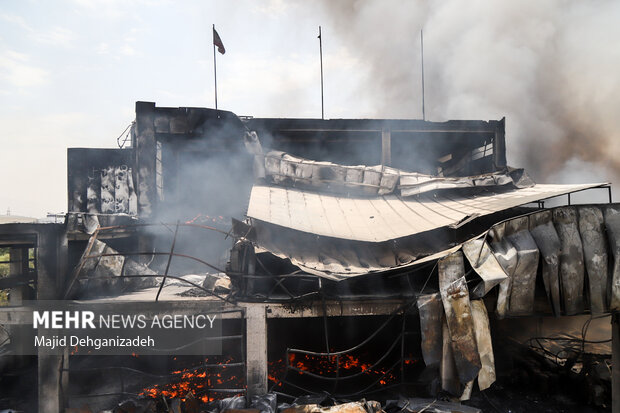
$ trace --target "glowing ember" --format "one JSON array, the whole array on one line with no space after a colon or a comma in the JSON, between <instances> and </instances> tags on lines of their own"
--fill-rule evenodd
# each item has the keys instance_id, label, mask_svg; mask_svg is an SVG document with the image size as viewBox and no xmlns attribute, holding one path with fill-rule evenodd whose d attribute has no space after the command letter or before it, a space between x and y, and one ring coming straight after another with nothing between
<instances>
[{"instance_id":1,"label":"glowing ember","mask_svg":"<svg viewBox=\"0 0 620 413\"><path fill-rule=\"evenodd\" d=\"M207 369L203 366L198 366L191 368L172 371L173 378L169 383L158 385L144 389L140 395L152 398L157 398L163 396L167 398L179 398L184 401L188 394L192 394L196 399L207 402L217 399L217 388L244 388L244 378L229 374L227 363L233 363L232 358L220 363L221 367ZM305 354L289 353L289 366L299 369L298 374L302 375L306 372L322 375L326 377L335 377L337 373L344 376L343 371L347 371L348 375L361 372L368 376L377 378L381 377L378 384L383 385L396 381L395 373L379 366L372 367L372 363L363 362L358 358L351 355L341 355L338 360L336 356L320 357ZM269 362L268 379L278 387L282 387L281 378L286 374L286 364L282 358L276 361ZM404 364L408 366L414 365L419 361L410 356L404 360ZM227 393L222 397L229 397L234 394Z\"/></svg>"},{"instance_id":2,"label":"glowing ember","mask_svg":"<svg viewBox=\"0 0 620 413\"><path fill-rule=\"evenodd\" d=\"M227 368L226 364L233 361L227 360L219 364L222 366L214 368L207 368L203 366L199 366L192 368L174 371L170 374L174 376L169 383L158 385L145 389L139 394L146 397L155 398L162 396L169 398L180 398L183 402L189 393L197 399L203 402L215 401L218 388L243 388L243 379L234 375L223 374ZM226 398L235 394L227 393ZM204 362L208 362L207 358Z\"/></svg>"},{"instance_id":3,"label":"glowing ember","mask_svg":"<svg viewBox=\"0 0 620 413\"><path fill-rule=\"evenodd\" d=\"M364 362L357 357L348 354L342 355L338 358L335 356L328 356L321 357L304 354L289 353L289 365L294 368L298 369L297 373L303 375L305 371L328 377L334 377L338 374L343 375L343 371L348 371L347 375L362 373L367 374L372 377L380 378L379 384L384 385L396 380L394 373L383 367L379 366L372 367L372 363ZM286 367L282 359L270 364L269 375L269 379L281 387L279 377L283 377ZM409 357L404 360L405 365L411 366L417 363L416 359Z\"/></svg>"}]
</instances>

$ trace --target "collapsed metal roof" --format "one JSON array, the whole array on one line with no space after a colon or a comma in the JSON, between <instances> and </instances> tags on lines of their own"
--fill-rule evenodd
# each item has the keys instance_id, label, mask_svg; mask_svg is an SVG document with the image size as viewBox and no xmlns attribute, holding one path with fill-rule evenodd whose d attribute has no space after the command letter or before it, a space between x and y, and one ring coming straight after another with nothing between
<instances>
[{"instance_id":1,"label":"collapsed metal roof","mask_svg":"<svg viewBox=\"0 0 620 413\"><path fill-rule=\"evenodd\" d=\"M528 188L519 188L498 192L489 192L469 195L454 191L438 191L413 197L405 197L395 194L372 197L350 197L305 191L294 188L262 185L255 185L252 189L247 215L251 218L311 234L355 241L380 242L418 234L439 228L458 224L467 220L549 198L591 188L602 187L608 185L603 183L568 185L537 184Z\"/></svg>"}]
</instances>

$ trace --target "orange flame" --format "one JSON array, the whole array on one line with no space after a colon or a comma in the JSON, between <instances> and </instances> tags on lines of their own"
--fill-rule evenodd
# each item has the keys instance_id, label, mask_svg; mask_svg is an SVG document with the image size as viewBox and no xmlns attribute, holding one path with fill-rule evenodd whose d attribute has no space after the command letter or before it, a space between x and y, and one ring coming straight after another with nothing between
<instances>
[{"instance_id":1,"label":"orange flame","mask_svg":"<svg viewBox=\"0 0 620 413\"><path fill-rule=\"evenodd\" d=\"M168 398L180 398L183 402L190 393L197 399L205 403L217 399L214 395L217 391L217 387L240 388L243 386L243 379L234 375L230 375L223 377L221 372L211 371L207 372L206 368L198 366L197 368L187 368L180 370L173 371L170 375L176 376L168 383L159 385L155 385L149 388L145 388L139 395L152 398L157 398L161 396ZM232 358L219 363L222 366L217 369L224 370L227 366L224 364L232 362ZM212 392L206 393L207 390L212 390ZM226 397L232 396L232 394L227 394ZM210 360L205 359L206 363Z\"/></svg>"},{"instance_id":2,"label":"orange flame","mask_svg":"<svg viewBox=\"0 0 620 413\"><path fill-rule=\"evenodd\" d=\"M362 372L374 377L383 377L379 380L379 384L385 385L396 380L394 373L382 367L378 366L373 367L372 363L364 362L359 358L349 354L337 356L314 356L306 354L289 353L289 365L299 370L298 374L303 375L305 371L325 376L335 377L338 372L348 371L352 374ZM279 367L273 370L280 372L278 376L281 377L285 370L282 360L278 360L275 365ZM412 365L418 361L410 357L404 360L405 365ZM270 372L269 379L274 382L281 384L274 373Z\"/></svg>"},{"instance_id":3,"label":"orange flame","mask_svg":"<svg viewBox=\"0 0 620 413\"><path fill-rule=\"evenodd\" d=\"M244 384L244 378L226 374L226 363L232 363L232 358L222 362L220 367L216 370L207 370L203 367L176 370L171 373L175 377L168 383L143 389L141 395L152 398L163 396L170 398L180 398L183 402L189 393L202 402L208 402L216 399L217 388L242 388ZM396 375L385 368L377 366L372 367L372 363L362 362L360 358L348 355L321 357L304 354L289 353L289 365L300 370L298 373L303 375L305 371L326 376L334 377L337 371L348 371L352 374L362 372L376 378L382 377L379 381L380 386L396 381ZM269 362L268 379L279 387L283 385L280 381L286 371L286 365L283 358L278 360ZM408 366L417 364L418 360L410 356L404 359L404 364ZM226 394L225 397L229 397L233 394ZM213 391L206 394L207 390Z\"/></svg>"}]
</instances>

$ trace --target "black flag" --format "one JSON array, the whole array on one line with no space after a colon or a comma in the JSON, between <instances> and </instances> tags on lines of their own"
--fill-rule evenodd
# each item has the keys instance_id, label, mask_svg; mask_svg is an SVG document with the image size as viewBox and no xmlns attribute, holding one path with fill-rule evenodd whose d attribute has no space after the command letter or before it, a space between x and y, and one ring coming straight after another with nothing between
<instances>
[{"instance_id":1,"label":"black flag","mask_svg":"<svg viewBox=\"0 0 620 413\"><path fill-rule=\"evenodd\" d=\"M225 48L221 39L214 27L213 30L213 45L217 47L219 53L224 54L225 54Z\"/></svg>"}]
</instances>

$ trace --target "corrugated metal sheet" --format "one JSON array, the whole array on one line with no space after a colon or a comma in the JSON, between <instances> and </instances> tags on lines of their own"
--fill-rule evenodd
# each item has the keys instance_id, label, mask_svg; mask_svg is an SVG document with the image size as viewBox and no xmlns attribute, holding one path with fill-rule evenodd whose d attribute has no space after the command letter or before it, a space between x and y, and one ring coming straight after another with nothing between
<instances>
[{"instance_id":1,"label":"corrugated metal sheet","mask_svg":"<svg viewBox=\"0 0 620 413\"><path fill-rule=\"evenodd\" d=\"M485 193L468 196L459 195L456 191L443 191L406 198L396 195L379 196L370 198L337 196L275 186L253 186L247 215L255 219L309 233L336 238L370 242L380 242L420 233L438 228L456 224L470 217L486 215L544 199L585 189L603 186L608 184L557 185L538 184L534 186L497 193Z\"/></svg>"},{"instance_id":2,"label":"corrugated metal sheet","mask_svg":"<svg viewBox=\"0 0 620 413\"><path fill-rule=\"evenodd\" d=\"M436 190L482 187L495 187L509 185L519 188L534 186L534 183L522 169L503 170L474 176L456 177L450 176L446 177L413 172L409 172L386 166L378 165L370 166L362 165L352 166L305 159L280 151L271 151L264 155L253 147L249 149L257 155L255 162L262 172L257 176L268 177L269 181L279 186L295 187L324 193L372 196L393 194L397 188L402 196L411 196ZM250 147L251 138L246 140L246 146Z\"/></svg>"}]
</instances>

